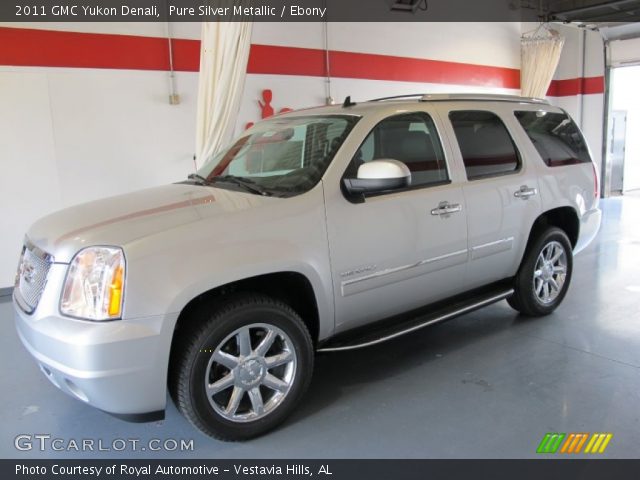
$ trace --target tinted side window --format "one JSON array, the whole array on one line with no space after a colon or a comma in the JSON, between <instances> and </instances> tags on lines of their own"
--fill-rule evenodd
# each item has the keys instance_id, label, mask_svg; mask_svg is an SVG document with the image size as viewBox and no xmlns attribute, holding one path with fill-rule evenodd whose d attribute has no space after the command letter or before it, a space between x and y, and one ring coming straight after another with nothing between
<instances>
[{"instance_id":1,"label":"tinted side window","mask_svg":"<svg viewBox=\"0 0 640 480\"><path fill-rule=\"evenodd\" d=\"M348 176L356 176L358 167L363 163L376 159L388 158L401 161L406 164L412 174L412 186L426 185L443 182L449 179L443 150L432 119L427 113L411 113L389 117L378 124L369 134L354 157L348 171Z\"/></svg>"},{"instance_id":2,"label":"tinted side window","mask_svg":"<svg viewBox=\"0 0 640 480\"><path fill-rule=\"evenodd\" d=\"M540 111L519 111L514 113L538 152L547 165L551 167L581 163L591 162L588 150L582 135L573 121L565 114Z\"/></svg>"},{"instance_id":3,"label":"tinted side window","mask_svg":"<svg viewBox=\"0 0 640 480\"><path fill-rule=\"evenodd\" d=\"M518 153L514 143L505 126L498 116L490 112L482 111L454 111L449 113L449 117L454 129L463 159L468 179L511 173L519 169L520 161Z\"/></svg>"}]
</instances>

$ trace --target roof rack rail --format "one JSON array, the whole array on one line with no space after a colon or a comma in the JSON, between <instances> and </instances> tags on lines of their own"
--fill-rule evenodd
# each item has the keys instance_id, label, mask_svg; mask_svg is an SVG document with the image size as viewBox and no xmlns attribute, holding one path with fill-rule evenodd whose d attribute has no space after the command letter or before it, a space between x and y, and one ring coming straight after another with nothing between
<instances>
[{"instance_id":1,"label":"roof rack rail","mask_svg":"<svg viewBox=\"0 0 640 480\"><path fill-rule=\"evenodd\" d=\"M420 101L440 101L457 100L480 101L496 101L515 102L526 103L549 104L548 100L538 98L528 97L522 97L517 95L501 94L486 94L464 93L454 93L452 94L427 94L423 95Z\"/></svg>"},{"instance_id":2,"label":"roof rack rail","mask_svg":"<svg viewBox=\"0 0 640 480\"><path fill-rule=\"evenodd\" d=\"M367 101L372 102L374 102L390 100L398 99L413 98L421 98L425 96L425 94L423 93L417 93L415 94L408 94L392 96L377 98L369 100Z\"/></svg>"},{"instance_id":3,"label":"roof rack rail","mask_svg":"<svg viewBox=\"0 0 640 480\"><path fill-rule=\"evenodd\" d=\"M414 98L424 102L433 101L447 101L454 100L477 101L499 101L542 104L549 104L548 100L537 98L527 97L523 97L515 95L501 94L466 93L451 93L447 94L443 93L431 94L409 94L378 98L368 101L375 102L391 100L409 99Z\"/></svg>"}]
</instances>

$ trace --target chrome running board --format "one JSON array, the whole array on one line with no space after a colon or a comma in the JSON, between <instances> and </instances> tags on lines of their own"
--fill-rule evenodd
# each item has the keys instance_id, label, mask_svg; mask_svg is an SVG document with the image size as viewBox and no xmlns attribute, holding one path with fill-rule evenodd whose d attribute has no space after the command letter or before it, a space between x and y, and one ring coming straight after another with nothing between
<instances>
[{"instance_id":1,"label":"chrome running board","mask_svg":"<svg viewBox=\"0 0 640 480\"><path fill-rule=\"evenodd\" d=\"M389 326L380 332L380 337L370 333L354 340L341 342L330 339L327 344L316 350L319 353L324 353L346 351L359 349L379 344L437 323L445 321L502 300L508 297L514 293L513 288L503 289L499 291L493 290L492 292L482 295L474 295L468 301L456 303L451 307L436 310L429 314L422 315L410 322L399 322L398 324Z\"/></svg>"}]
</instances>

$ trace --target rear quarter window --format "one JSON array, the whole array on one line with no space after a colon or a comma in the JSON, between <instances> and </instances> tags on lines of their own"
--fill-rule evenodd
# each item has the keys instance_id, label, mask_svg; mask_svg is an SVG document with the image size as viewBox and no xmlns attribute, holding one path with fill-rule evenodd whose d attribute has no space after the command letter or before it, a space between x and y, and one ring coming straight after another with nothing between
<instances>
[{"instance_id":1,"label":"rear quarter window","mask_svg":"<svg viewBox=\"0 0 640 480\"><path fill-rule=\"evenodd\" d=\"M515 115L518 121L524 129L534 146L543 160L549 167L553 167L591 162L591 160L586 143L579 129L570 117L565 114L540 111L515 111Z\"/></svg>"},{"instance_id":2,"label":"rear quarter window","mask_svg":"<svg viewBox=\"0 0 640 480\"><path fill-rule=\"evenodd\" d=\"M487 111L464 111L450 111L449 117L457 139L466 171L467 179L471 180L513 173L520 169L520 157L516 147L507 129L501 119L494 113Z\"/></svg>"}]
</instances>

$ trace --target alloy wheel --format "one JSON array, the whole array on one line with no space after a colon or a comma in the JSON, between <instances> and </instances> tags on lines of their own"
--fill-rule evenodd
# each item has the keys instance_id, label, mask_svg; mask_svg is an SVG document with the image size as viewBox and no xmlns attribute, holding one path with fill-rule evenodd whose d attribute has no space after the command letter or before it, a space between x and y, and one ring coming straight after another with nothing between
<instances>
[{"instance_id":1,"label":"alloy wheel","mask_svg":"<svg viewBox=\"0 0 640 480\"><path fill-rule=\"evenodd\" d=\"M556 241L551 241L544 246L537 258L533 274L534 280L534 289L536 297L540 303L547 305L553 303L560 294L565 283L568 265L566 252L562 244Z\"/></svg>"},{"instance_id":2,"label":"alloy wheel","mask_svg":"<svg viewBox=\"0 0 640 480\"><path fill-rule=\"evenodd\" d=\"M251 422L264 417L273 411L282 403L292 387L297 365L296 353L291 340L284 331L272 325L260 323L241 327L230 334L214 349L208 363L205 374L205 390L209 403L216 412L226 419L235 422Z\"/></svg>"}]
</instances>

